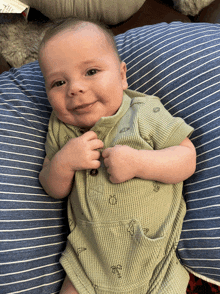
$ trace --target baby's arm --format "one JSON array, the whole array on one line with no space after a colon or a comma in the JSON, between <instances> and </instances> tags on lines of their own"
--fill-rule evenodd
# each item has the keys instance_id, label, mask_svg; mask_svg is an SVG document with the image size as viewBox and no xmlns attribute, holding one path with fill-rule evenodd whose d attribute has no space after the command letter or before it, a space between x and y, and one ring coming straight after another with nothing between
<instances>
[{"instance_id":1,"label":"baby's arm","mask_svg":"<svg viewBox=\"0 0 220 294\"><path fill-rule=\"evenodd\" d=\"M96 150L105 146L102 141L98 139L96 133L92 131L89 131L79 137L72 139L58 152L54 156L51 161L46 157L44 161L42 171L40 172L39 179L43 187L47 193L51 196L55 198L63 198L67 196L70 192L72 187L73 179L75 171L79 170L92 169L96 169L100 167L100 152Z\"/></svg>"},{"instance_id":2,"label":"baby's arm","mask_svg":"<svg viewBox=\"0 0 220 294\"><path fill-rule=\"evenodd\" d=\"M116 145L115 147L105 149L102 154L104 158L104 162L108 172L110 175L110 181L114 183L120 183L135 177L144 179L157 181L169 184L175 184L185 180L195 172L196 164L196 154L195 147L187 137L180 145L171 147L161 150L137 150L127 146Z\"/></svg>"}]
</instances>

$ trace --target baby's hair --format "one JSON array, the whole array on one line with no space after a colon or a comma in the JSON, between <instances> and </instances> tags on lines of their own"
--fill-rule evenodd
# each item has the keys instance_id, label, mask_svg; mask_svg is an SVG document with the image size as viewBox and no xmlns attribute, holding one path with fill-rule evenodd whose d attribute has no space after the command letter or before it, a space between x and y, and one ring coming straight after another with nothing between
<instances>
[{"instance_id":1,"label":"baby's hair","mask_svg":"<svg viewBox=\"0 0 220 294\"><path fill-rule=\"evenodd\" d=\"M117 48L114 37L114 35L110 29L104 24L100 22L94 20L79 18L72 17L68 17L68 18L59 19L53 22L53 24L49 26L39 46L38 54L38 58L41 50L50 39L55 36L61 32L68 30L75 29L84 25L88 24L92 24L98 27L104 34L108 42L113 48L119 60L121 63L121 59L119 54Z\"/></svg>"}]
</instances>

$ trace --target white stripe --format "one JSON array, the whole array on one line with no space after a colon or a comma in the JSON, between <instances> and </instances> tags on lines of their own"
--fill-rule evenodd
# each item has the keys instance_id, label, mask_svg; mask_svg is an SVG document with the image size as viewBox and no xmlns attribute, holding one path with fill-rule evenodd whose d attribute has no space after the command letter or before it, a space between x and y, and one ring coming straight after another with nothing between
<instances>
[{"instance_id":1,"label":"white stripe","mask_svg":"<svg viewBox=\"0 0 220 294\"><path fill-rule=\"evenodd\" d=\"M11 186L20 187L30 188L43 190L43 188L39 186L36 186L36 187L32 185L33 186L25 185L16 184L8 183L0 182L0 185L6 186L5 185Z\"/></svg>"},{"instance_id":2,"label":"white stripe","mask_svg":"<svg viewBox=\"0 0 220 294\"><path fill-rule=\"evenodd\" d=\"M150 79L146 79L148 80L136 89L137 90L147 84L153 79L165 71L167 71L168 68L172 67L176 64L194 55L196 55L200 52L206 51L208 49L214 47L218 46L217 45L213 45L213 46L206 48L203 49L194 53L181 58L174 62L173 62L168 66L164 68ZM173 71L173 70L168 74L161 79L159 81L149 88L146 90L148 91L153 87L174 73L178 71L183 68L187 67L188 65L193 63L208 56L212 55L217 52L215 51L208 54L204 56L202 56L187 63ZM151 63L155 60L162 56L167 54L170 51L172 51L177 48L182 46L187 43L188 43L192 42L190 41L183 44L182 43L175 47L167 51L160 54L156 57L140 68L139 67L138 71L129 76L129 78L131 77L144 68L145 68ZM160 62L157 66L152 69L146 74L141 77L131 84L130 87L134 84L135 84L157 68L159 67L160 68L162 64L168 61L168 60L180 55L180 53L175 53L177 54L170 56L172 57L167 58L162 62ZM192 71L205 65L206 64L211 62L212 60L219 59L219 57L216 57L210 61L210 60L203 64L181 75L178 75L178 77L170 81L154 93L154 95L169 84L176 80ZM187 51L191 51L191 47L181 51L181 54ZM151 55L155 53L157 51L162 49L160 48L148 56L143 59L146 59ZM200 45L197 45L193 47L192 48L195 48L199 46ZM218 50L217 50L218 53L220 51ZM206 44L208 43L204 43L202 44ZM142 59L140 62L143 61ZM163 99L163 97L160 98ZM198 38L199 39L202 37Z\"/></svg>"},{"instance_id":3,"label":"white stripe","mask_svg":"<svg viewBox=\"0 0 220 294\"><path fill-rule=\"evenodd\" d=\"M58 283L64 280L62 279L60 280L58 280L54 282L48 283L44 283L43 285L32 287L33 288L24 289L20 291L10 292L6 294L13 294L24 293L24 292L40 288L51 285Z\"/></svg>"},{"instance_id":4,"label":"white stripe","mask_svg":"<svg viewBox=\"0 0 220 294\"><path fill-rule=\"evenodd\" d=\"M197 268L206 269L220 269L220 267L213 267L199 266L193 266L193 269ZM207 274L211 275L220 276L215 274L210 273Z\"/></svg>"},{"instance_id":5,"label":"white stripe","mask_svg":"<svg viewBox=\"0 0 220 294\"><path fill-rule=\"evenodd\" d=\"M7 220L3 219L2 221L0 218L0 222L6 223L9 222L17 223L20 222L36 222L34 221L38 222L43 221L62 220L66 218L64 217L51 218L47 217L49 218L32 219L13 219ZM7 230L3 230L0 232L6 232ZM12 231L10 228L9 232ZM61 225L64 226L66 225ZM48 228L47 226L46 228Z\"/></svg>"},{"instance_id":6,"label":"white stripe","mask_svg":"<svg viewBox=\"0 0 220 294\"><path fill-rule=\"evenodd\" d=\"M17 242L26 241L35 240L46 239L55 237L59 236L66 235L66 233L59 233L61 234L49 235L48 235L37 237L36 236L31 238L27 238L15 239L2 239L1 242Z\"/></svg>"},{"instance_id":7,"label":"white stripe","mask_svg":"<svg viewBox=\"0 0 220 294\"><path fill-rule=\"evenodd\" d=\"M20 167L10 166L8 166L0 165L0 168L4 168L16 170L26 171L33 172L39 174L39 171L35 170L28 169ZM14 162L16 161L14 160L10 160ZM0 160L2 159L1 157ZM40 165L39 163L38 165Z\"/></svg>"},{"instance_id":8,"label":"white stripe","mask_svg":"<svg viewBox=\"0 0 220 294\"><path fill-rule=\"evenodd\" d=\"M39 270L47 267L51 267L54 266L59 265L59 262L55 262L57 263L48 264L38 267L32 268L25 270L15 272L11 272L2 274L0 274L0 277L2 277L14 275L25 273L30 272L35 270Z\"/></svg>"},{"instance_id":9,"label":"white stripe","mask_svg":"<svg viewBox=\"0 0 220 294\"><path fill-rule=\"evenodd\" d=\"M176 87L171 91L162 97L161 100L165 98L167 96L171 94L171 93L195 80L199 79L200 76L204 76L206 74L210 72L212 72L217 69L220 68L220 66L217 66L217 67L209 69L210 70L200 73L202 74L197 75L186 82L181 84L180 86ZM171 99L166 103L163 105L165 106L174 100L176 100L179 96L183 95L182 96L186 93L199 86L200 86L208 81L209 81L216 78L220 74L210 77L212 78L207 79L204 81L200 83L196 83L195 85L190 88L189 88L177 96L174 97L176 98ZM175 104L175 106L182 103L183 102L187 101L190 98L186 97L188 98L181 100L181 102L177 104ZM192 95L188 97L194 97L195 94ZM217 82L216 84L218 84ZM170 109L172 109L171 107Z\"/></svg>"},{"instance_id":10,"label":"white stripe","mask_svg":"<svg viewBox=\"0 0 220 294\"><path fill-rule=\"evenodd\" d=\"M193 174L198 174L198 173L207 171L213 169L220 167L220 163L219 165L211 166L212 167L207 167L203 169L199 170L198 170Z\"/></svg>"},{"instance_id":11,"label":"white stripe","mask_svg":"<svg viewBox=\"0 0 220 294\"><path fill-rule=\"evenodd\" d=\"M209 94L210 95L205 95L205 97L203 98L201 98L195 102L185 107L180 109L172 115L175 116L179 113L197 104L199 104L202 102L200 101L207 100L208 102L208 98L211 97L220 92L220 89L216 91ZM217 84L212 84L212 85L207 87L207 88L202 88L201 90L195 93L190 96L188 96L185 100L180 102L168 109L169 112L173 107L174 107L190 99L190 98L195 96L199 94L200 93L204 92L209 88L211 88L216 85L219 85L219 82L215 83ZM184 119L188 118L194 114L194 112L193 112L186 117L184 117ZM203 109L199 109L199 110L195 112L196 113L202 110ZM215 104L216 102L219 103L219 100L212 104ZM203 118L199 118L198 120L202 119ZM197 128L199 129L201 126ZM192 124L191 122L190 125ZM217 110L219 110L218 108ZM208 105L209 107L209 104Z\"/></svg>"},{"instance_id":12,"label":"white stripe","mask_svg":"<svg viewBox=\"0 0 220 294\"><path fill-rule=\"evenodd\" d=\"M43 244L36 246L32 246L26 247L16 248L4 250L0 250L0 253L13 252L19 251L23 251L33 249L46 247L50 247L58 245L65 243L67 242L63 241L61 242L54 243L48 244Z\"/></svg>"},{"instance_id":13,"label":"white stripe","mask_svg":"<svg viewBox=\"0 0 220 294\"><path fill-rule=\"evenodd\" d=\"M220 155L216 155L216 156L209 158L199 162L197 162L197 168L198 166L198 165L203 163L209 161L213 160L219 157Z\"/></svg>"},{"instance_id":14,"label":"white stripe","mask_svg":"<svg viewBox=\"0 0 220 294\"><path fill-rule=\"evenodd\" d=\"M218 127L213 128L205 132L204 132L201 134L193 138L192 141L199 138L200 137L205 135L209 133L214 131L215 130L219 129L219 125Z\"/></svg>"},{"instance_id":15,"label":"white stripe","mask_svg":"<svg viewBox=\"0 0 220 294\"><path fill-rule=\"evenodd\" d=\"M33 203L42 204L46 204L50 205L55 204L53 205L64 203L60 201L58 202L54 202L50 201L52 202L44 201L40 201L24 200L8 199L0 199L0 202L11 202L15 203L13 202L24 203Z\"/></svg>"},{"instance_id":16,"label":"white stripe","mask_svg":"<svg viewBox=\"0 0 220 294\"><path fill-rule=\"evenodd\" d=\"M14 146L24 148L28 148L37 150L44 151L44 149L34 147L26 145L22 145L9 143L7 142L8 143L4 142L2 142L0 143L6 145L10 146ZM28 155L31 156L33 155ZM13 138L12 136L11 138ZM28 156L27 154L26 156Z\"/></svg>"},{"instance_id":17,"label":"white stripe","mask_svg":"<svg viewBox=\"0 0 220 294\"><path fill-rule=\"evenodd\" d=\"M203 155L213 151L216 150L220 149L220 146L213 148L202 153L197 155L197 159L198 158ZM218 128L219 128L219 127L218 126Z\"/></svg>"},{"instance_id":18,"label":"white stripe","mask_svg":"<svg viewBox=\"0 0 220 294\"><path fill-rule=\"evenodd\" d=\"M193 181L193 183L188 183L187 186L189 186L197 184L208 181L215 179L219 179L220 177L220 175L219 175L212 177L208 178L208 177L205 179L197 181Z\"/></svg>"},{"instance_id":19,"label":"white stripe","mask_svg":"<svg viewBox=\"0 0 220 294\"><path fill-rule=\"evenodd\" d=\"M22 283L24 283L35 280L45 277L51 276L56 274L60 272L63 272L63 269L59 270L55 272L52 272L48 274L41 275L36 277L24 280L14 281L16 282L4 283L0 284L0 286L5 286L17 284Z\"/></svg>"},{"instance_id":20,"label":"white stripe","mask_svg":"<svg viewBox=\"0 0 220 294\"><path fill-rule=\"evenodd\" d=\"M212 262L220 261L220 259L214 258L215 259L203 258L184 258L184 260L200 261L214 261ZM179 249L178 250L179 252Z\"/></svg>"},{"instance_id":21,"label":"white stripe","mask_svg":"<svg viewBox=\"0 0 220 294\"><path fill-rule=\"evenodd\" d=\"M196 190L192 191L189 191L185 192L185 196L186 195L194 193L203 192L206 190L210 190L215 188L219 188L220 186L220 185L216 185L214 186L208 187Z\"/></svg>"},{"instance_id":22,"label":"white stripe","mask_svg":"<svg viewBox=\"0 0 220 294\"><path fill-rule=\"evenodd\" d=\"M155 95L164 88L168 86L167 85L171 84L175 81L181 79L179 78L183 77L196 70L215 60L217 60L220 58L219 56L201 64L196 67L194 67L190 70L188 70L181 75L177 75L177 77L171 80L158 89L153 95ZM147 90L148 91L156 85L160 83L165 79L171 75L172 75L177 72L178 72L182 69L189 66L189 65L194 63L201 59L203 59L214 54L215 52L211 52L205 56L202 56L187 63L182 66L177 68L176 70L172 70L171 72L161 79ZM157 75L158 75L169 68L169 67L173 67L174 64L190 57L188 56L177 61L158 73ZM209 48L205 48L203 51L207 50ZM170 108L171 110L174 106ZM218 53L220 50L217 50ZM195 54L191 54L191 56L193 55ZM139 86L138 90L140 88ZM163 99L163 97L160 98ZM146 84L145 82L144 84Z\"/></svg>"},{"instance_id":23,"label":"white stripe","mask_svg":"<svg viewBox=\"0 0 220 294\"><path fill-rule=\"evenodd\" d=\"M184 219L184 223L189 222L191 222L200 221L198 222L203 221L208 221L217 220L215 219L219 220L220 218L220 217L208 217L210 218L205 218L191 219Z\"/></svg>"},{"instance_id":24,"label":"white stripe","mask_svg":"<svg viewBox=\"0 0 220 294\"><path fill-rule=\"evenodd\" d=\"M25 115L27 116L31 115L30 116L36 117L40 119L47 119L41 116L37 115L36 115L32 113L20 113L25 117ZM1 111L6 111L8 113L9 111L9 113L13 112L17 113L18 111L15 109L1 109ZM19 119L25 119L26 121L26 118L21 117L13 117ZM35 121L27 118L27 121L34 122L35 122ZM42 125L46 125L47 127L47 124L42 122L40 122ZM39 121L36 121L37 122L39 123ZM6 102L5 104L7 104ZM38 112L40 112L39 110ZM50 113L49 111L48 113Z\"/></svg>"},{"instance_id":25,"label":"white stripe","mask_svg":"<svg viewBox=\"0 0 220 294\"><path fill-rule=\"evenodd\" d=\"M188 208L187 210L188 212L191 211L189 212L199 210L209 209L215 207L220 207L220 204L214 204L216 205L202 206L204 207L192 208Z\"/></svg>"},{"instance_id":26,"label":"white stripe","mask_svg":"<svg viewBox=\"0 0 220 294\"><path fill-rule=\"evenodd\" d=\"M43 133L47 133L46 132L45 130L36 129L36 127L32 127L25 124L25 125L20 124L12 122L7 121L7 126L5 121L0 121L0 124L3 124L5 128L6 127L9 125L18 127L25 128L32 130L36 132L36 130ZM35 136L40 138L44 138L44 136L38 136L35 134L22 132L14 130L13 131L10 127L9 129L10 131L24 134ZM10 117L14 119L15 117L6 115L2 115L1 113L1 116L8 117ZM32 122L36 122L41 124L42 123L38 121L34 121ZM16 120L19 119L20 119L20 117L18 118L16 117ZM24 119L23 117L22 119L26 121L25 117ZM4 129L6 128L2 129L0 130L6 130Z\"/></svg>"},{"instance_id":27,"label":"white stripe","mask_svg":"<svg viewBox=\"0 0 220 294\"><path fill-rule=\"evenodd\" d=\"M126 64L128 65L136 59L143 55L146 57L144 59L148 58L152 55L153 55L158 51L164 50L166 47L171 47L169 50L165 50L162 54L158 54L156 58L155 59L162 56L163 55L168 53L168 52L183 46L184 45L192 42L192 40L188 41L184 43L183 42L184 39L188 39L189 35L195 37L196 34L188 35L184 28L183 30L182 28L183 34L178 35L179 39L176 39L176 32L172 32L168 34L166 34L166 38L164 41L164 35L159 32L159 33L153 36L153 41L151 42L147 41L149 42L144 46L140 48L140 44L136 42L136 46L133 47L133 48L129 48L128 52L132 49L137 46L139 50L132 52L132 56L134 53L135 57L135 58ZM144 47L149 47L149 50L144 50L145 51L141 54L137 56L137 52L140 50L143 51ZM158 45L160 45L158 49L153 51L151 54L147 55L147 51L152 51L153 48L158 47ZM143 59L133 65L128 70L128 72L135 66L139 63L143 61ZM192 49L193 48L199 46L197 45L193 46L195 47L191 47L182 51L181 52L181 53ZM177 56L180 54L178 53L167 59L166 60L173 58L173 56ZM176 47L172 46L171 45L178 42L178 44ZM204 37L200 36L199 37L194 39L193 41ZM155 36L158 36L156 35L162 36L155 40ZM146 33L144 37L144 42L146 42ZM168 41L172 41L170 40L174 39L174 42L166 42ZM159 43L158 42L161 38L163 41ZM161 46L164 42L166 46ZM180 45L179 43L180 39L182 41ZM182 38L181 37L185 35L187 36ZM156 45L151 45L156 42ZM168 38L170 34L171 36L172 37ZM130 77L134 75L133 73L132 75L128 77ZM160 65L164 63L165 61L160 64ZM149 65L152 61L148 63ZM207 43L202 43L204 44L208 43L206 42ZM141 69L144 68L143 66Z\"/></svg>"},{"instance_id":28,"label":"white stripe","mask_svg":"<svg viewBox=\"0 0 220 294\"><path fill-rule=\"evenodd\" d=\"M2 150L0 150L0 153L5 153L14 155L18 155L24 157L28 157L40 159L44 159L43 157L34 155L33 154L29 154L19 153L13 152ZM19 162L21 162L29 164L41 165L41 166L43 165L38 163L26 161L24 160L20 160L22 161L12 159L4 158L0 158L0 159L12 161ZM1 144L5 144L2 142L0 142ZM33 149L35 149L34 147Z\"/></svg>"},{"instance_id":29,"label":"white stripe","mask_svg":"<svg viewBox=\"0 0 220 294\"><path fill-rule=\"evenodd\" d=\"M22 232L26 231L39 230L45 230L59 228L65 227L65 225L57 225L55 226L48 226L40 227L26 228L18 229L0 230L1 233L12 232L17 232L22 231ZM40 221L40 220L41 219L37 220ZM49 220L51 220L50 218ZM32 221L31 219L30 221Z\"/></svg>"},{"instance_id":30,"label":"white stripe","mask_svg":"<svg viewBox=\"0 0 220 294\"><path fill-rule=\"evenodd\" d=\"M193 111L193 113L189 114L190 115L184 117L184 119L186 119L193 115L193 117L196 113L200 112L205 109L208 111L207 108L216 104L216 103L218 104L219 102L218 100L212 103L209 103L205 106L201 108L200 107L197 111ZM199 121L199 120L203 119L208 116L214 113L219 111L219 109L218 105L215 106L218 108L214 110L215 111L209 112L206 114L193 121L190 122L190 125L194 124L194 123ZM200 101L203 100L202 98ZM217 93L219 92L218 90ZM196 95L198 94L197 92ZM204 90L206 90L205 88Z\"/></svg>"},{"instance_id":31,"label":"white stripe","mask_svg":"<svg viewBox=\"0 0 220 294\"><path fill-rule=\"evenodd\" d=\"M32 196L39 197L37 196L44 197L47 195L45 194L41 194L37 193L39 194L33 193L29 193L31 192L25 193L10 192L12 191L9 192L5 191L0 191L0 195L1 193L4 194L14 195L18 196L16 195L22 196L20 195L28 196ZM64 202L62 201L57 201L60 202ZM50 197L51 199L52 201L52 197Z\"/></svg>"},{"instance_id":32,"label":"white stripe","mask_svg":"<svg viewBox=\"0 0 220 294\"><path fill-rule=\"evenodd\" d=\"M6 265L10 264L9 265L21 263L26 263L30 262L37 261L44 259L47 259L53 257L58 256L63 252L58 252L56 253L40 257L30 259L13 261L0 263L0 265Z\"/></svg>"},{"instance_id":33,"label":"white stripe","mask_svg":"<svg viewBox=\"0 0 220 294\"><path fill-rule=\"evenodd\" d=\"M13 107L19 110L22 108L23 109L27 109L33 111L39 111L44 113L47 112L45 113L50 113L51 111L44 110L42 109L38 109L30 107L23 105L14 105ZM22 114L28 114L26 112ZM4 104L6 103L1 103ZM31 112L30 114L32 114Z\"/></svg>"},{"instance_id":34,"label":"white stripe","mask_svg":"<svg viewBox=\"0 0 220 294\"><path fill-rule=\"evenodd\" d=\"M66 209L64 209L58 208L60 209L53 208L49 209L35 208L17 208L15 209L0 209L0 211L4 212L9 211L13 212L14 211L62 211Z\"/></svg>"},{"instance_id":35,"label":"white stripe","mask_svg":"<svg viewBox=\"0 0 220 294\"><path fill-rule=\"evenodd\" d=\"M204 128L203 127L208 125L217 120L218 118L219 120L219 116L217 117L216 117L211 120L210 120L204 124L202 124L198 127L196 129L197 132L200 128Z\"/></svg>"},{"instance_id":36,"label":"white stripe","mask_svg":"<svg viewBox=\"0 0 220 294\"><path fill-rule=\"evenodd\" d=\"M201 197L203 198L191 199L186 201L187 203L197 201L201 201L209 199L209 200L213 198L217 198L220 197L220 195L215 195L215 196ZM209 217L208 219L210 219ZM217 219L219 219L218 217Z\"/></svg>"},{"instance_id":37,"label":"white stripe","mask_svg":"<svg viewBox=\"0 0 220 294\"><path fill-rule=\"evenodd\" d=\"M209 247L205 248L178 248L178 251L189 251L202 250L200 251L209 250L219 250L220 248L220 247Z\"/></svg>"},{"instance_id":38,"label":"white stripe","mask_svg":"<svg viewBox=\"0 0 220 294\"><path fill-rule=\"evenodd\" d=\"M39 144L44 146L46 144L44 143L39 141L27 139L21 136L22 137L11 136L3 134L2 136L0 133L0 137L13 139L16 140L16 139L20 141L26 141L34 143L38 145ZM15 132L17 134L23 134L38 138L40 138L44 139L44 137L30 134L14 131L10 130L10 132ZM26 145L24 146L22 147L31 147ZM6 128L5 131L7 131ZM2 130L1 128L0 130Z\"/></svg>"},{"instance_id":39,"label":"white stripe","mask_svg":"<svg viewBox=\"0 0 220 294\"><path fill-rule=\"evenodd\" d=\"M33 179L37 180L36 179L38 180L38 175L37 177L33 177L19 174L20 175L16 174L9 174L5 173L7 174L0 173L1 176L14 177L18 178L16 179L22 178Z\"/></svg>"},{"instance_id":40,"label":"white stripe","mask_svg":"<svg viewBox=\"0 0 220 294\"><path fill-rule=\"evenodd\" d=\"M199 231L203 231L201 232L206 231L210 231L219 230L220 228L220 227L217 227L213 228L208 228L194 229L182 229L182 232L188 232Z\"/></svg>"},{"instance_id":41,"label":"white stripe","mask_svg":"<svg viewBox=\"0 0 220 294\"><path fill-rule=\"evenodd\" d=\"M218 136L210 140L203 143L204 144L198 145L197 144L196 149L198 149L205 146L206 145L211 143L215 141L216 140L220 139L220 136Z\"/></svg>"},{"instance_id":42,"label":"white stripe","mask_svg":"<svg viewBox=\"0 0 220 294\"><path fill-rule=\"evenodd\" d=\"M181 241L185 241L188 240L186 241L197 240L208 240L206 241L212 240L216 240L220 239L220 237L213 237L207 236L209 237L204 237L190 238L185 238L178 240ZM188 245L189 247L189 244Z\"/></svg>"}]
</instances>

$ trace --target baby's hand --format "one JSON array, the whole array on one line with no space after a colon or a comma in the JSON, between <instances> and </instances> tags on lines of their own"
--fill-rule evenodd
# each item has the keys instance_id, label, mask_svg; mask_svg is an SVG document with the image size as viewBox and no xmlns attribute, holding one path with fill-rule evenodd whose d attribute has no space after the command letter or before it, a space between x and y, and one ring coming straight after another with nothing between
<instances>
[{"instance_id":1,"label":"baby's hand","mask_svg":"<svg viewBox=\"0 0 220 294\"><path fill-rule=\"evenodd\" d=\"M67 163L71 170L75 171L78 170L92 169L96 169L100 167L100 163L99 159L100 157L100 153L97 149L105 147L102 141L97 138L97 134L93 131L89 131L87 132L81 136L70 140L60 151L65 158Z\"/></svg>"},{"instance_id":2,"label":"baby's hand","mask_svg":"<svg viewBox=\"0 0 220 294\"><path fill-rule=\"evenodd\" d=\"M111 175L110 176L109 178L112 183L121 183L131 179L135 177L137 172L136 173L138 166L138 150L136 150L128 146L124 145L117 145L113 147L105 149L102 153L102 157L104 158L104 163L107 168L107 172Z\"/></svg>"}]
</instances>

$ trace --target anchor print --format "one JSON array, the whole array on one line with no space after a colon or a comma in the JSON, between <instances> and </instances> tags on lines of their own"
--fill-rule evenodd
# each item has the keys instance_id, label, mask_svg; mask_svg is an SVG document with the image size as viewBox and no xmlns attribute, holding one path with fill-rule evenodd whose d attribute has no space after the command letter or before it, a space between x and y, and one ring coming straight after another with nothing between
<instances>
[{"instance_id":1,"label":"anchor print","mask_svg":"<svg viewBox=\"0 0 220 294\"><path fill-rule=\"evenodd\" d=\"M154 181L153 184L153 188L154 186L153 190L154 192L158 192L160 189L160 184L159 186L158 182Z\"/></svg>"},{"instance_id":2,"label":"anchor print","mask_svg":"<svg viewBox=\"0 0 220 294\"><path fill-rule=\"evenodd\" d=\"M122 270L122 266L120 265L116 265L118 266L113 266L111 267L112 271L113 274L117 274L118 278L122 278L120 271Z\"/></svg>"},{"instance_id":3,"label":"anchor print","mask_svg":"<svg viewBox=\"0 0 220 294\"><path fill-rule=\"evenodd\" d=\"M79 248L77 248L77 254L79 257L79 254L86 250L87 250L87 248L81 247Z\"/></svg>"},{"instance_id":4,"label":"anchor print","mask_svg":"<svg viewBox=\"0 0 220 294\"><path fill-rule=\"evenodd\" d=\"M133 220L129 223L129 228L127 230L130 234L132 237L134 234L134 228L135 230L134 226L136 222Z\"/></svg>"}]
</instances>

